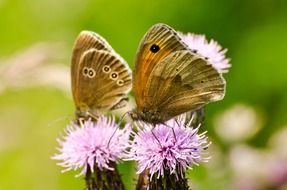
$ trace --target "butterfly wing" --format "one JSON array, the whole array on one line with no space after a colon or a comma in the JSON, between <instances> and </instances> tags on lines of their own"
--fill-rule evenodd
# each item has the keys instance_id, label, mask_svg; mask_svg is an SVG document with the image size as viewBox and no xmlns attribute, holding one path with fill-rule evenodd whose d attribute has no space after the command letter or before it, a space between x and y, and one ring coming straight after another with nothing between
<instances>
[{"instance_id":1,"label":"butterfly wing","mask_svg":"<svg viewBox=\"0 0 287 190\"><path fill-rule=\"evenodd\" d=\"M79 78L76 77L78 77L77 72L79 72L79 63L80 59L84 52L93 48L93 49L104 50L111 52L113 52L113 50L106 40L96 33L89 31L82 31L77 38L75 42L72 55L71 68L71 81L72 93L74 97L75 102L77 102L78 96L77 90Z\"/></svg>"},{"instance_id":2,"label":"butterfly wing","mask_svg":"<svg viewBox=\"0 0 287 190\"><path fill-rule=\"evenodd\" d=\"M138 109L141 110L144 106L147 98L143 95L147 87L147 81L152 71L157 64L170 54L175 51L188 49L188 47L182 42L180 38L173 29L168 26L164 24L156 24L150 28L143 38L137 52L135 69L133 75L133 90L135 94L135 98Z\"/></svg>"},{"instance_id":3,"label":"butterfly wing","mask_svg":"<svg viewBox=\"0 0 287 190\"><path fill-rule=\"evenodd\" d=\"M188 50L181 50L172 53L156 65L148 77L146 87L147 87L144 93L145 101L145 109L155 111L159 113L161 120L165 121L175 116L188 111L193 111L200 108L210 102L217 101L223 98L225 94L225 81L220 73L206 60Z\"/></svg>"},{"instance_id":4,"label":"butterfly wing","mask_svg":"<svg viewBox=\"0 0 287 190\"><path fill-rule=\"evenodd\" d=\"M78 112L83 113L87 112L91 114L104 110L108 110L124 106L127 100L127 94L131 88L131 72L127 64L111 47L105 40L96 33L88 32L82 32L77 39L74 48L71 67L72 73L72 90L75 104Z\"/></svg>"}]
</instances>

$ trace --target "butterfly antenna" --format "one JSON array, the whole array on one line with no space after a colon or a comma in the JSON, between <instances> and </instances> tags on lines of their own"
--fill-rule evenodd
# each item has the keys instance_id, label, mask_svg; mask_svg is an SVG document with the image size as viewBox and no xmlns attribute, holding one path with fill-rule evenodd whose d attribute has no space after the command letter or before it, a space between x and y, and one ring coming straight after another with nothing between
<instances>
[{"instance_id":1,"label":"butterfly antenna","mask_svg":"<svg viewBox=\"0 0 287 190\"><path fill-rule=\"evenodd\" d=\"M122 116L119 121L119 127L123 121L125 117L129 112L125 112Z\"/></svg>"},{"instance_id":2,"label":"butterfly antenna","mask_svg":"<svg viewBox=\"0 0 287 190\"><path fill-rule=\"evenodd\" d=\"M153 131L155 129L156 125L157 124L153 124L153 129L152 127L151 132L154 137L157 141L161 148L162 148L161 144L159 140Z\"/></svg>"},{"instance_id":3,"label":"butterfly antenna","mask_svg":"<svg viewBox=\"0 0 287 190\"><path fill-rule=\"evenodd\" d=\"M49 127L50 127L57 123L61 121L68 120L72 120L72 117L70 116L62 116L62 117L55 119L51 121L46 125Z\"/></svg>"},{"instance_id":4,"label":"butterfly antenna","mask_svg":"<svg viewBox=\"0 0 287 190\"><path fill-rule=\"evenodd\" d=\"M120 119L118 125L119 127L116 127L116 128L113 133L108 142L108 148L109 146L109 145L112 139L116 132L120 126L122 124L123 120L128 112L125 112Z\"/></svg>"}]
</instances>

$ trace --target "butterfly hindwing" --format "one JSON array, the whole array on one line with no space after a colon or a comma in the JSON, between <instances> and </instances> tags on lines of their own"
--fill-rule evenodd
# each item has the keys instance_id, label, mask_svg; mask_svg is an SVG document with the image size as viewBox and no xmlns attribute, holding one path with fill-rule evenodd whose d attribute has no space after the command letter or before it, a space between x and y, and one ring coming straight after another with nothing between
<instances>
[{"instance_id":1,"label":"butterfly hindwing","mask_svg":"<svg viewBox=\"0 0 287 190\"><path fill-rule=\"evenodd\" d=\"M125 98L131 87L131 72L126 64L119 56L114 53L109 52L102 50L92 49L86 52L85 52L80 61L80 65L79 70L81 71L78 83L79 87L79 97L78 101L82 105L79 107L87 107L91 109L103 110L108 110L117 104L121 99Z\"/></svg>"},{"instance_id":2,"label":"butterfly hindwing","mask_svg":"<svg viewBox=\"0 0 287 190\"><path fill-rule=\"evenodd\" d=\"M113 52L113 50L106 40L96 33L89 31L82 31L78 36L75 42L73 50L71 65L71 83L73 96L77 99L77 95L76 91L78 86L77 82L80 80L76 77L78 77L77 72L79 72L79 63L80 59L84 52L91 49L105 50L111 52Z\"/></svg>"},{"instance_id":3,"label":"butterfly hindwing","mask_svg":"<svg viewBox=\"0 0 287 190\"><path fill-rule=\"evenodd\" d=\"M157 64L149 75L143 100L144 101L145 109L150 110L156 110L160 115L162 120L166 120L185 112L195 110L210 102L219 100L223 98L225 93L225 81L215 68L204 59L188 50L180 50L172 53Z\"/></svg>"},{"instance_id":4,"label":"butterfly hindwing","mask_svg":"<svg viewBox=\"0 0 287 190\"><path fill-rule=\"evenodd\" d=\"M72 89L75 105L76 103L77 112L83 113L88 112L92 114L98 112L105 110L106 111L115 108L121 107L125 105L127 98L127 94L131 88L131 72L127 64L112 48L102 37L97 34L92 32L85 31L80 33L75 43L73 53L71 69L72 85Z\"/></svg>"}]
</instances>

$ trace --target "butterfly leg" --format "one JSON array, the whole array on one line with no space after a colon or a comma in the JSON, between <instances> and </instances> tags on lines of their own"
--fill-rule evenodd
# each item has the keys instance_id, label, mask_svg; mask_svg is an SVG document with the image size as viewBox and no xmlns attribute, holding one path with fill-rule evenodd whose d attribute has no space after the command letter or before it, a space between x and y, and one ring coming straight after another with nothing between
<instances>
[{"instance_id":1,"label":"butterfly leg","mask_svg":"<svg viewBox=\"0 0 287 190\"><path fill-rule=\"evenodd\" d=\"M83 128L84 126L85 119L83 117L79 117L81 118L78 118L78 124L81 125L79 126Z\"/></svg>"},{"instance_id":2,"label":"butterfly leg","mask_svg":"<svg viewBox=\"0 0 287 190\"><path fill-rule=\"evenodd\" d=\"M97 121L98 117L97 115L92 113L88 111L87 114L87 116L91 118L93 121Z\"/></svg>"},{"instance_id":3,"label":"butterfly leg","mask_svg":"<svg viewBox=\"0 0 287 190\"><path fill-rule=\"evenodd\" d=\"M172 130L173 136L176 143L177 140L176 135L173 127L168 125L165 123L162 124L165 125L167 127L171 128ZM178 125L179 126L180 126L177 120L175 118L175 120Z\"/></svg>"}]
</instances>

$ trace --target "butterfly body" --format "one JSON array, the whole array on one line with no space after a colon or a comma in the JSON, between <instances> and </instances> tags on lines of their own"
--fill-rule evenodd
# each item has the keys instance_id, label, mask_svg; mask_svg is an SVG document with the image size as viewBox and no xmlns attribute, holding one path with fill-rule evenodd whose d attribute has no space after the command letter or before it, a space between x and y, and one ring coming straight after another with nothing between
<instances>
[{"instance_id":1,"label":"butterfly body","mask_svg":"<svg viewBox=\"0 0 287 190\"><path fill-rule=\"evenodd\" d=\"M137 106L131 115L132 118L142 120L153 124L162 123L176 116L189 111L194 111L202 107L208 103L222 99L225 93L225 81L219 72L204 58L189 48L186 45L172 28L164 24L156 24L145 35L139 47L136 59L136 65L133 77L133 89L135 94L135 98Z\"/></svg>"},{"instance_id":2,"label":"butterfly body","mask_svg":"<svg viewBox=\"0 0 287 190\"><path fill-rule=\"evenodd\" d=\"M106 111L123 107L127 101L127 94L131 88L131 72L127 64L112 48L105 39L93 32L82 31L76 40L73 51L71 70L72 92L76 108L76 116L85 118L90 117L95 117L101 113Z\"/></svg>"},{"instance_id":3,"label":"butterfly body","mask_svg":"<svg viewBox=\"0 0 287 190\"><path fill-rule=\"evenodd\" d=\"M155 108L154 110L146 108L141 109L143 110L139 110L137 109L133 110L130 114L131 118L136 121L137 120L139 120L154 124L160 123L164 120L161 117L160 111L159 113Z\"/></svg>"}]
</instances>

